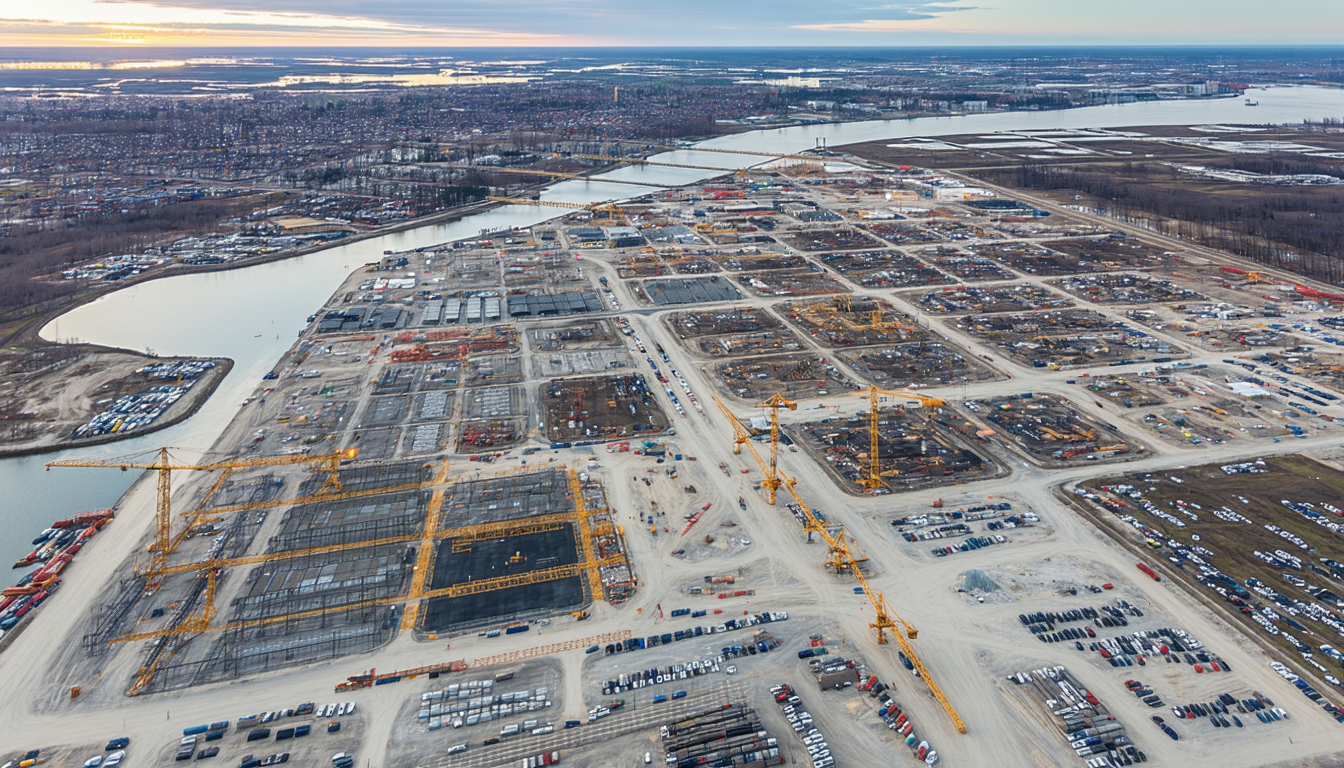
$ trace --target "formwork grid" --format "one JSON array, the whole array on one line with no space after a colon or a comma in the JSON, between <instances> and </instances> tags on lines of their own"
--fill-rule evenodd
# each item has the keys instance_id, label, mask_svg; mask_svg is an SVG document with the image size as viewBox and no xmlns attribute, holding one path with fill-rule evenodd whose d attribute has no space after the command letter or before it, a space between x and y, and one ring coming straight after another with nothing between
<instances>
[{"instance_id":1,"label":"formwork grid","mask_svg":"<svg viewBox=\"0 0 1344 768\"><path fill-rule=\"evenodd\" d=\"M568 525L579 525L578 537L586 542L586 564L553 567L518 575L522 581L547 581L578 576L588 601L604 599L604 574L629 573L617 528L612 523L600 483L571 479L563 469L470 480L446 486L447 465L439 466L431 482L427 474L433 466L409 461L398 466L349 469L342 471L344 488L361 491L359 499L331 500L293 506L268 545L271 556L237 557L249 547L267 513L260 511L235 515L208 557L225 558L231 552L241 565L267 563L248 574L248 581L231 603L231 614L213 644L190 654L193 638L199 647L202 635L192 632L166 638L145 668L137 692L162 691L247 675L283 666L367 651L393 638L400 629L414 627L428 598L441 596L441 590L415 590L416 578L429 578L442 539L470 541L528 533L552 532ZM506 588L518 578L475 579L455 587L475 594ZM85 640L87 647L98 645L124 620L124 614L103 624ZM410 478L419 481L406 491L379 492L380 482L403 486ZM534 606L518 613L519 618L556 610ZM287 550L329 546L331 550L288 554ZM486 522L454 527L466 515ZM192 589L186 604L199 604L200 589ZM127 615L134 606L133 591L122 609ZM510 618L496 615L486 621L493 624ZM390 513L382 519L360 519ZM325 530L316 521L331 523Z\"/></svg>"},{"instance_id":2,"label":"formwork grid","mask_svg":"<svg viewBox=\"0 0 1344 768\"><path fill-rule=\"evenodd\" d=\"M363 548L358 552L344 551L293 559L279 563L271 570L257 569L251 573L243 595L234 599L233 621L249 621L308 612L331 606L359 604L402 594L409 576L410 565L402 547ZM369 563L362 575L353 573L361 563ZM296 574L301 578L296 586L290 586ZM277 580L282 585L277 589L271 589Z\"/></svg>"},{"instance_id":3,"label":"formwork grid","mask_svg":"<svg viewBox=\"0 0 1344 768\"><path fill-rule=\"evenodd\" d=\"M370 651L390 641L396 635L396 627L387 628L380 625L371 625L342 630L336 629L321 636L303 637L259 647L250 647L242 642L217 645L206 659L162 666L151 684L142 692L154 693L174 690L256 674L300 664L319 662Z\"/></svg>"},{"instance_id":4,"label":"formwork grid","mask_svg":"<svg viewBox=\"0 0 1344 768\"><path fill-rule=\"evenodd\" d=\"M96 616L92 631L84 635L81 640L82 647L92 655L98 656L105 655L111 647L109 643L119 632L120 628L138 603L146 587L146 577L139 575L132 575L120 585L115 595L104 604L104 608Z\"/></svg>"}]
</instances>

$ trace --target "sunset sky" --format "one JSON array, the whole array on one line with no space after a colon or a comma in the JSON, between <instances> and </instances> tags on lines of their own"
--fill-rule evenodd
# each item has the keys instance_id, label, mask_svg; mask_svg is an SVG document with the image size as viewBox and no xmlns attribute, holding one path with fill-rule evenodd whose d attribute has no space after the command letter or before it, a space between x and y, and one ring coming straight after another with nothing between
<instances>
[{"instance_id":1,"label":"sunset sky","mask_svg":"<svg viewBox=\"0 0 1344 768\"><path fill-rule=\"evenodd\" d=\"M0 46L250 46L685 46L1134 44L1337 44L1344 40L1344 3L1339 0L1296 0L1284 4L1260 0L1050 0L838 1L764 0L651 2L647 0L175 0L3 0L0 4Z\"/></svg>"}]
</instances>

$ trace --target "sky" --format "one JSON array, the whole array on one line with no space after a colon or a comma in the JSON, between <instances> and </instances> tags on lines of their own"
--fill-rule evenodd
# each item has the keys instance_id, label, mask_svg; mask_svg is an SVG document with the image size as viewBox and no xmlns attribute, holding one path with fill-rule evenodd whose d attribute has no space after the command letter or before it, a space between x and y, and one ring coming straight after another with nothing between
<instances>
[{"instance_id":1,"label":"sky","mask_svg":"<svg viewBox=\"0 0 1344 768\"><path fill-rule=\"evenodd\" d=\"M0 0L0 57L7 46L387 46L691 46L1096 45L1282 45L1337 44L1344 40L1344 0L901 0L417 0Z\"/></svg>"}]
</instances>

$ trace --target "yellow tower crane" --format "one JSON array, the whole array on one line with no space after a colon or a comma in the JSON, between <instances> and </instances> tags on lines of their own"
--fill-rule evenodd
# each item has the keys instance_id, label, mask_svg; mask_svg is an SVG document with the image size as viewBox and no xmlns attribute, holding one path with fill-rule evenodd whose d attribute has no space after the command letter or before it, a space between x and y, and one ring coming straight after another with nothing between
<instances>
[{"instance_id":1,"label":"yellow tower crane","mask_svg":"<svg viewBox=\"0 0 1344 768\"><path fill-rule=\"evenodd\" d=\"M765 484L769 491L769 500L772 506L775 502L777 490L780 484L778 465L778 453L780 429L779 424L779 411L781 407L790 410L797 410L797 402L783 397L780 393L776 393L768 399L756 406L771 409L771 446L769 467L766 476Z\"/></svg>"},{"instance_id":2,"label":"yellow tower crane","mask_svg":"<svg viewBox=\"0 0 1344 768\"><path fill-rule=\"evenodd\" d=\"M114 467L126 471L132 469L155 470L158 474L158 480L155 525L155 538L149 548L151 563L147 573L157 580L163 572L170 556L189 530L190 525L175 539L171 532L172 523L170 508L172 471L203 470L207 471L245 469L260 467L310 463L319 471L325 471L327 476L319 493L340 492L338 471L341 460L355 457L356 449L317 455L290 454L249 459L237 459L205 464L175 464L170 460L169 449L165 447L159 450L157 459L151 462L107 460L63 460L48 462L47 469L55 467Z\"/></svg>"},{"instance_id":3,"label":"yellow tower crane","mask_svg":"<svg viewBox=\"0 0 1344 768\"><path fill-rule=\"evenodd\" d=\"M920 658L906 638L915 639L918 635L917 630L892 609L885 600L884 594L873 589L862 572L857 563L851 560L851 570L858 580L865 595L875 610L875 621L869 626L875 630L878 643L883 644L887 642L885 631L889 629L920 676L960 733L966 733L966 726L955 709L930 674ZM898 624L905 629L904 636L898 627Z\"/></svg>"},{"instance_id":4,"label":"yellow tower crane","mask_svg":"<svg viewBox=\"0 0 1344 768\"><path fill-rule=\"evenodd\" d=\"M850 394L867 395L870 407L869 432L870 445L868 477L860 483L871 492L885 485L880 473L879 458L878 404L880 396L900 397L919 401L922 407L928 409L945 407L946 403L943 399L930 397L910 390L885 390L874 386L854 391Z\"/></svg>"},{"instance_id":5,"label":"yellow tower crane","mask_svg":"<svg viewBox=\"0 0 1344 768\"><path fill-rule=\"evenodd\" d=\"M768 480L774 471L775 485L763 483L769 490L769 502L773 505L776 499L776 489L782 485L789 492L803 513L804 521L804 529L808 534L810 539L813 534L820 536L828 548L827 564L838 569L844 569L846 559L844 555L843 529L835 535L818 519L813 511L795 490L796 481L779 471L776 463L773 468L762 459L751 439L750 433L732 413L722 401L711 395L711 398L729 422L734 431L734 454L740 454L741 445L746 445L751 456Z\"/></svg>"},{"instance_id":6,"label":"yellow tower crane","mask_svg":"<svg viewBox=\"0 0 1344 768\"><path fill-rule=\"evenodd\" d=\"M890 630L917 671L960 733L966 733L966 726L905 637L917 638L917 630L894 611L886 601L883 593L874 591L859 567L864 558L855 555L857 543L851 536L846 542L846 532L842 526L834 533L823 523L797 490L797 481L781 471L777 473L782 485L788 491L803 514L805 531L821 537L829 547L825 565L838 573L849 572L854 574L867 598L874 607L876 618L871 626L876 630L878 643L886 643L886 630ZM763 472L768 472L767 466L752 443L750 434L742 424L718 398L710 396L734 429L734 453L740 453L740 446L746 444L751 455ZM936 398L926 398L941 404ZM899 630L902 626L905 630L904 635Z\"/></svg>"}]
</instances>

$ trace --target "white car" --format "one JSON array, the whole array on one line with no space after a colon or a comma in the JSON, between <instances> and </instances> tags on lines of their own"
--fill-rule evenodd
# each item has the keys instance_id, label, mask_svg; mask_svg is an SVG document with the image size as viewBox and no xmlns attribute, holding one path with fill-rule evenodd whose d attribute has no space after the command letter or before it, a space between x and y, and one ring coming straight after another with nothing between
<instances>
[{"instance_id":1,"label":"white car","mask_svg":"<svg viewBox=\"0 0 1344 768\"><path fill-rule=\"evenodd\" d=\"M726 668L726 674L731 675L736 674L737 670L736 665L728 665Z\"/></svg>"},{"instance_id":2,"label":"white car","mask_svg":"<svg viewBox=\"0 0 1344 768\"><path fill-rule=\"evenodd\" d=\"M345 714L350 715L354 714L356 710L356 703L352 701L345 704Z\"/></svg>"},{"instance_id":3,"label":"white car","mask_svg":"<svg viewBox=\"0 0 1344 768\"><path fill-rule=\"evenodd\" d=\"M100 753L100 755L95 755L84 762L84 768L98 768L102 765L103 757Z\"/></svg>"},{"instance_id":4,"label":"white car","mask_svg":"<svg viewBox=\"0 0 1344 768\"><path fill-rule=\"evenodd\" d=\"M102 765L103 768L113 768L120 764L125 755L125 750L119 750L107 756Z\"/></svg>"}]
</instances>

